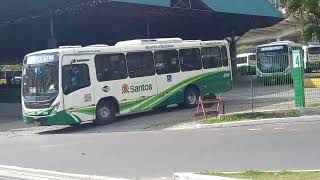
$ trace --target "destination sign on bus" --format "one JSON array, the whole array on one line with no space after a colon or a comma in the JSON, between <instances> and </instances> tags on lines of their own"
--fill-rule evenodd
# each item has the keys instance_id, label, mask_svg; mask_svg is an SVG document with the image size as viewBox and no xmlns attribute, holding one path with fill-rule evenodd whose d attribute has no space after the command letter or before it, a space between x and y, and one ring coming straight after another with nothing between
<instances>
[{"instance_id":1,"label":"destination sign on bus","mask_svg":"<svg viewBox=\"0 0 320 180\"><path fill-rule=\"evenodd\" d=\"M285 50L286 51L287 50L286 46L282 45L278 46L272 46L262 47L258 48L258 52L273 51L278 51Z\"/></svg>"},{"instance_id":2,"label":"destination sign on bus","mask_svg":"<svg viewBox=\"0 0 320 180\"><path fill-rule=\"evenodd\" d=\"M309 61L320 61L320 54L309 54Z\"/></svg>"},{"instance_id":3,"label":"destination sign on bus","mask_svg":"<svg viewBox=\"0 0 320 180\"><path fill-rule=\"evenodd\" d=\"M26 63L29 64L35 64L46 63L51 62L58 61L59 57L58 53L49 53L51 54L46 54L34 55L27 57L27 59Z\"/></svg>"}]
</instances>

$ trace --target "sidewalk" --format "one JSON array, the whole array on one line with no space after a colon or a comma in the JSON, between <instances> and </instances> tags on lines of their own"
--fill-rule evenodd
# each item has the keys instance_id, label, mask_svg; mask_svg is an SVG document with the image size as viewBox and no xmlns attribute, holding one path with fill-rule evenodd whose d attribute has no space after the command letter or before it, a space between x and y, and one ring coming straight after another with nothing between
<instances>
[{"instance_id":1,"label":"sidewalk","mask_svg":"<svg viewBox=\"0 0 320 180\"><path fill-rule=\"evenodd\" d=\"M271 124L276 124L297 123L318 122L320 121L320 115L312 115L308 116L294 117L280 118L264 119L252 120L248 120L229 122L220 123L206 124L202 124L198 122L192 122L180 124L179 125L167 128L166 130L177 130L192 129L196 129L217 128L229 128L233 127L250 126L262 125Z\"/></svg>"}]
</instances>

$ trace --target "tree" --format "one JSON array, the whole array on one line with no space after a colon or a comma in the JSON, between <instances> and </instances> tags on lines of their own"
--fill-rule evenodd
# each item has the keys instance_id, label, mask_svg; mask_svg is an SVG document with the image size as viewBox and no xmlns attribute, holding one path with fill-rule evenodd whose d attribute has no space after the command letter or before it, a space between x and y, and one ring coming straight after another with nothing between
<instances>
[{"instance_id":1,"label":"tree","mask_svg":"<svg viewBox=\"0 0 320 180\"><path fill-rule=\"evenodd\" d=\"M283 2L289 15L298 18L301 22L302 37L305 42L311 42L309 41L318 42L320 41L320 0L284 0Z\"/></svg>"},{"instance_id":2,"label":"tree","mask_svg":"<svg viewBox=\"0 0 320 180\"><path fill-rule=\"evenodd\" d=\"M22 65L20 64L16 64L18 65L3 65L1 69L4 71L21 71L22 67Z\"/></svg>"}]
</instances>

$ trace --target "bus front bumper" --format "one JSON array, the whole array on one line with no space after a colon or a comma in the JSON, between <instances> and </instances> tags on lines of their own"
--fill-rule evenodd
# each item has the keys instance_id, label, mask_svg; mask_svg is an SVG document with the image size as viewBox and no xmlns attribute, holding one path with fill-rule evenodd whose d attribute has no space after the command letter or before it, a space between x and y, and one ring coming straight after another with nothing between
<instances>
[{"instance_id":1,"label":"bus front bumper","mask_svg":"<svg viewBox=\"0 0 320 180\"><path fill-rule=\"evenodd\" d=\"M291 74L283 74L285 73L281 74L265 75L258 75L257 78L259 82L264 83L290 83L292 82L292 78Z\"/></svg>"},{"instance_id":2,"label":"bus front bumper","mask_svg":"<svg viewBox=\"0 0 320 180\"><path fill-rule=\"evenodd\" d=\"M41 126L60 125L71 125L78 124L80 123L78 119L77 118L72 116L65 111L61 111L51 115L46 115L48 116L40 115L32 115L24 113L23 114L23 119L26 124L36 124Z\"/></svg>"}]
</instances>

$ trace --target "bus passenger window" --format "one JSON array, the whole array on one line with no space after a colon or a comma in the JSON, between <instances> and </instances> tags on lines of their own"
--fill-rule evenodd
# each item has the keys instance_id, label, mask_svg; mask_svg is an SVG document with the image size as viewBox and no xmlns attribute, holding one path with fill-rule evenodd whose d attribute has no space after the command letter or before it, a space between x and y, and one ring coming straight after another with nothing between
<instances>
[{"instance_id":1,"label":"bus passenger window","mask_svg":"<svg viewBox=\"0 0 320 180\"><path fill-rule=\"evenodd\" d=\"M201 59L200 54L200 49L196 48L192 49L183 49L179 50L179 54L180 60L181 70L183 71L187 71L198 70L202 69Z\"/></svg>"},{"instance_id":2,"label":"bus passenger window","mask_svg":"<svg viewBox=\"0 0 320 180\"><path fill-rule=\"evenodd\" d=\"M201 54L203 66L204 70L205 69L213 68L222 67L222 63L220 51L220 47L209 47L205 48L202 48L201 50Z\"/></svg>"},{"instance_id":3,"label":"bus passenger window","mask_svg":"<svg viewBox=\"0 0 320 180\"><path fill-rule=\"evenodd\" d=\"M221 54L223 65L224 67L228 67L229 65L228 59L227 48L224 46L222 46L221 49Z\"/></svg>"},{"instance_id":4,"label":"bus passenger window","mask_svg":"<svg viewBox=\"0 0 320 180\"><path fill-rule=\"evenodd\" d=\"M63 86L63 91L66 95L77 90L87 87L91 85L89 74L89 69L88 65L84 64L75 64L71 65L67 65L63 66L62 70Z\"/></svg>"},{"instance_id":5,"label":"bus passenger window","mask_svg":"<svg viewBox=\"0 0 320 180\"><path fill-rule=\"evenodd\" d=\"M103 54L101 55L97 55L95 58L95 62L97 79L99 82L106 81L125 79L128 77L125 56L124 54Z\"/></svg>"},{"instance_id":6,"label":"bus passenger window","mask_svg":"<svg viewBox=\"0 0 320 180\"><path fill-rule=\"evenodd\" d=\"M131 53L128 53L126 57L127 58L128 70L130 79L131 78L141 77L148 76L152 76L155 74L154 65L153 53L151 52L135 52Z\"/></svg>"},{"instance_id":7,"label":"bus passenger window","mask_svg":"<svg viewBox=\"0 0 320 180\"><path fill-rule=\"evenodd\" d=\"M237 58L237 64L246 64L247 62L247 57L239 57L241 58Z\"/></svg>"},{"instance_id":8,"label":"bus passenger window","mask_svg":"<svg viewBox=\"0 0 320 180\"><path fill-rule=\"evenodd\" d=\"M156 51L154 54L156 65L156 71L158 75L164 74L175 73L180 71L179 61L178 57L178 53L177 50L164 50L162 51Z\"/></svg>"}]
</instances>

